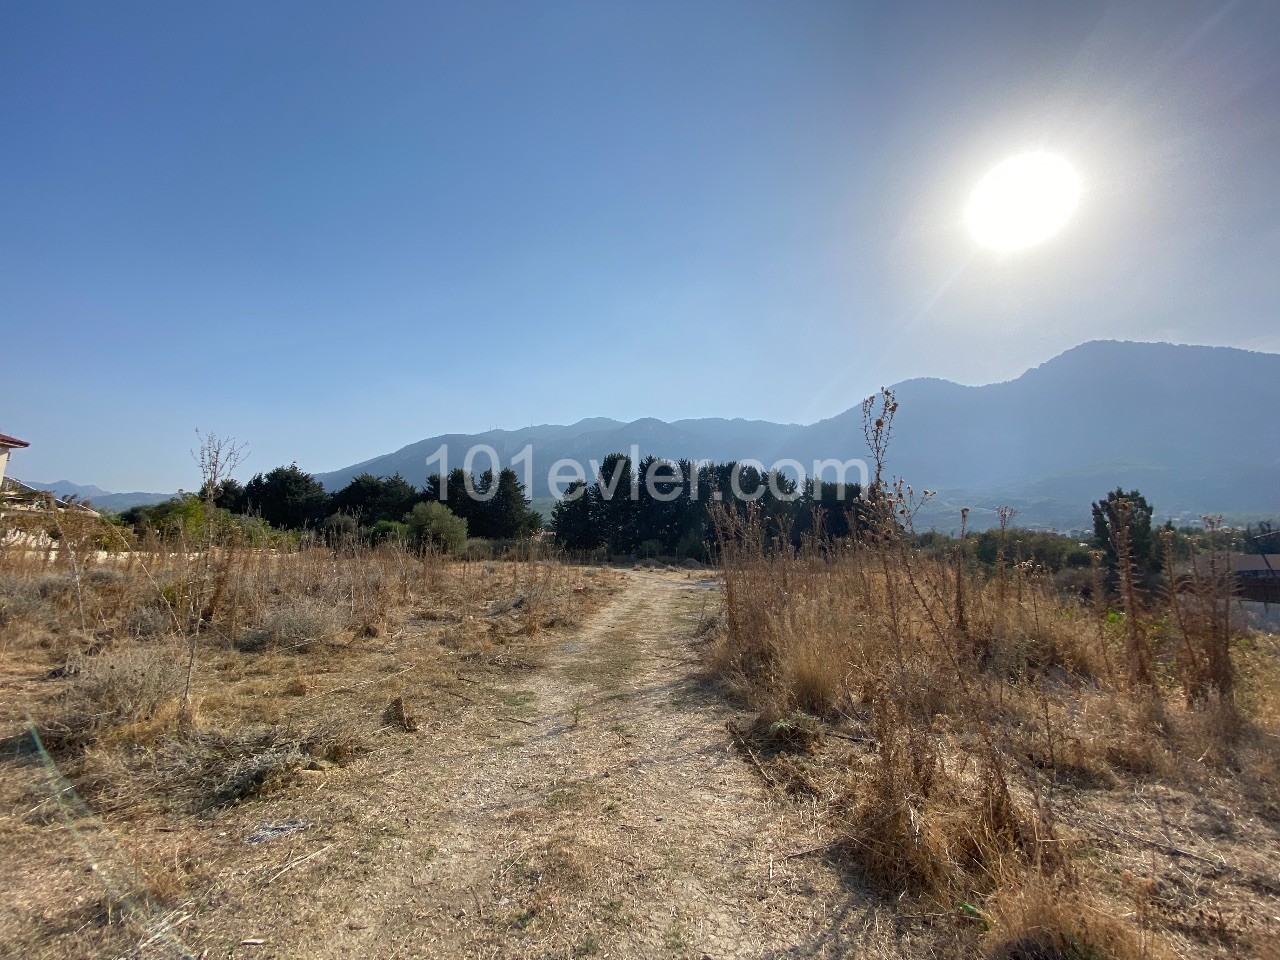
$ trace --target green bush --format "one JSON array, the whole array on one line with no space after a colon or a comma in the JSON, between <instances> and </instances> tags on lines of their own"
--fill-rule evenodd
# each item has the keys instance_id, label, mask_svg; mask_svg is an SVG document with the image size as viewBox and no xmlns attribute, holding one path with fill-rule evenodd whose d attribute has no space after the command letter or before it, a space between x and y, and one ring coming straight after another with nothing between
<instances>
[{"instance_id":1,"label":"green bush","mask_svg":"<svg viewBox=\"0 0 1280 960\"><path fill-rule=\"evenodd\" d=\"M493 560L495 556L494 542L487 538L469 537L465 547L464 554L467 560Z\"/></svg>"},{"instance_id":2,"label":"green bush","mask_svg":"<svg viewBox=\"0 0 1280 960\"><path fill-rule=\"evenodd\" d=\"M371 529L371 535L374 542L378 543L390 541L404 543L410 540L410 529L408 524L399 521L385 520L378 520Z\"/></svg>"},{"instance_id":3,"label":"green bush","mask_svg":"<svg viewBox=\"0 0 1280 960\"><path fill-rule=\"evenodd\" d=\"M458 554L465 550L467 542L467 521L455 515L447 506L437 501L417 503L405 517L411 543L420 548L431 546L450 554Z\"/></svg>"},{"instance_id":4,"label":"green bush","mask_svg":"<svg viewBox=\"0 0 1280 960\"><path fill-rule=\"evenodd\" d=\"M335 513L324 520L323 531L327 542L332 545L355 541L359 534L359 525L357 519L349 513Z\"/></svg>"}]
</instances>

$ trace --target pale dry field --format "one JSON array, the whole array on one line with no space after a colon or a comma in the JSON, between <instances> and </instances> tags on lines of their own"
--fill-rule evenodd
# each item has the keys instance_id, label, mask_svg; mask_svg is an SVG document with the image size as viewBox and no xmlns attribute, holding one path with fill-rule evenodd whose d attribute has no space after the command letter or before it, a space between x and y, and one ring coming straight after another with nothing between
<instances>
[{"instance_id":1,"label":"pale dry field","mask_svg":"<svg viewBox=\"0 0 1280 960\"><path fill-rule=\"evenodd\" d=\"M144 610L175 581L210 585L188 557L138 564L109 557L82 571L79 592L63 570L9 566L0 608L0 722L4 722L0 806L0 937L6 955L26 957L907 957L988 955L1037 960L1103 958L1107 953L1049 954L983 937L972 905L887 888L855 844L848 818L871 789L866 775L886 748L855 700L841 699L823 718L766 705L732 673L722 581L702 571L571 567L550 561L458 563L399 555L317 551L229 561L226 594L199 639L187 722L179 723L188 642ZM1042 798L1089 897L1141 933L1145 956L1264 956L1280 927L1280 814L1265 783L1237 781L1224 757L1200 757L1198 775L1166 760L1106 755L1103 743ZM791 636L821 638L833 622L820 607L789 612ZM50 744L43 758L24 727L29 713ZM753 568L760 601L775 584L768 567ZM1274 646L1257 643L1258 677L1274 664ZM851 674L832 659L833 669L847 698ZM1010 775L1014 803L1033 801ZM1246 683L1253 704L1273 702ZM943 763L964 776L959 753Z\"/></svg>"},{"instance_id":2,"label":"pale dry field","mask_svg":"<svg viewBox=\"0 0 1280 960\"><path fill-rule=\"evenodd\" d=\"M27 623L40 604L9 604L3 653L4 725L0 875L5 877L0 939L16 957L200 956L313 957L841 956L853 942L894 957L915 935L822 856L822 826L809 804L780 803L727 731L738 716L706 678L699 655L720 600L717 583L700 572L564 567L552 564L444 564L423 571L424 580L396 596L374 631L348 624L326 642L231 642L214 634L200 642L192 723L179 732L173 699L186 649L166 634L136 636L100 628L96 640L80 636L65 577L52 573L30 577L31 597L63 591L43 627ZM169 673L169 688L150 708L57 738L69 711L84 709L82 685L93 657L108 658L107 668ZM105 593L120 586L116 573L85 574L91 605L113 623ZM52 743L43 759L23 725L28 712ZM308 583L351 574L335 568L307 573Z\"/></svg>"}]
</instances>

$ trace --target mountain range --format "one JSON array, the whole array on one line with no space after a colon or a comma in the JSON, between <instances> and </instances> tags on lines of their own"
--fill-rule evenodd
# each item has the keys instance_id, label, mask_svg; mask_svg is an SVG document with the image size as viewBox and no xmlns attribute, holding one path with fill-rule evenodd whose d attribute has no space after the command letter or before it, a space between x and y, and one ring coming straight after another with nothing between
<instances>
[{"instance_id":1,"label":"mountain range","mask_svg":"<svg viewBox=\"0 0 1280 960\"><path fill-rule=\"evenodd\" d=\"M1090 503L1118 485L1139 488L1164 516L1194 518L1202 513L1280 516L1280 355L1231 348L1094 340L1074 348L1008 382L970 387L931 377L905 381L892 388L900 405L888 458L888 472L939 492L920 518L944 529L958 525L960 506L971 506L971 523L980 527L994 523L996 505L1016 506L1022 523L1066 529L1087 527ZM754 458L768 465L786 457L807 465L817 459L867 457L859 406L809 426L737 419L641 420L625 423L605 418L468 435L447 434L418 441L389 454L316 476L331 491L364 471L381 477L397 473L419 485L430 471L426 460L444 446L451 466L460 466L469 447L488 443L504 465L531 443L534 498L553 495L547 484L548 467L562 457L584 463L636 446L644 456L723 460ZM478 471L488 466L487 458L477 458Z\"/></svg>"},{"instance_id":2,"label":"mountain range","mask_svg":"<svg viewBox=\"0 0 1280 960\"><path fill-rule=\"evenodd\" d=\"M1209 513L1238 517L1280 515L1280 355L1231 348L1092 340L1006 382L973 387L933 378L911 379L892 387L899 404L887 466L889 473L939 492L918 517L925 525L954 530L963 506L971 507L971 527L994 525L997 505L1018 507L1020 524L1067 530L1088 527L1090 503L1118 485L1142 490L1161 517L1191 519ZM315 476L332 492L362 473L402 476L417 486L440 467L427 459L446 447L449 467L461 466L468 449L480 444L492 446L503 466L532 445L531 495L546 507L548 467L565 458L584 464L637 447L642 455L719 461L753 458L769 465L786 458L811 466L815 459L867 458L860 407L856 404L841 414L809 425L710 417L669 422L648 418L627 422L594 417L570 424L429 437L379 457ZM165 497L161 494L117 494L64 481L34 486L91 500L97 507L118 510ZM490 465L482 455L474 463L478 472Z\"/></svg>"},{"instance_id":3,"label":"mountain range","mask_svg":"<svg viewBox=\"0 0 1280 960\"><path fill-rule=\"evenodd\" d=\"M175 494L151 492L135 492L113 493L91 484L84 485L65 480L50 482L24 481L32 488L51 492L61 499L73 497L79 501L91 503L96 509L120 512L135 506L156 503L174 496Z\"/></svg>"}]
</instances>

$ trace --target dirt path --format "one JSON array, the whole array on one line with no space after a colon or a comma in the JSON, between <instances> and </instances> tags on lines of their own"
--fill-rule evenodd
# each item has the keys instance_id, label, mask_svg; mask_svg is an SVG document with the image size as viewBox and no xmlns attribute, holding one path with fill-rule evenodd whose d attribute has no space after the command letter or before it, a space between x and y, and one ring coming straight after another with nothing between
<instances>
[{"instance_id":1,"label":"dirt path","mask_svg":"<svg viewBox=\"0 0 1280 960\"><path fill-rule=\"evenodd\" d=\"M581 630L553 639L546 664L497 678L452 725L429 725L398 752L338 778L317 777L315 796L337 819L331 837L308 837L296 846L297 857L314 855L250 899L232 883L225 893L238 901L234 933L212 917L193 921L204 943L253 938L266 942L209 956L348 957L783 957L894 956L901 947L878 908L818 855L797 854L822 842L802 804L778 802L733 747L724 726L731 713L698 679L694 632L700 615L713 601L707 585L678 574L634 572L625 590Z\"/></svg>"}]
</instances>

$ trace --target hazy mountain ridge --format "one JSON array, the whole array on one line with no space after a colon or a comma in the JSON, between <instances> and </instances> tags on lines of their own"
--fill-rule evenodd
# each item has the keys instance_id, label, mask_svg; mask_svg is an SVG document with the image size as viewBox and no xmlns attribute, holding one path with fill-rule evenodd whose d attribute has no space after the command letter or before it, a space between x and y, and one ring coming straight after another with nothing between
<instances>
[{"instance_id":1,"label":"hazy mountain ridge","mask_svg":"<svg viewBox=\"0 0 1280 960\"><path fill-rule=\"evenodd\" d=\"M1143 490L1162 516L1209 513L1280 515L1280 355L1231 348L1094 340L1067 351L1009 381L973 387L935 378L908 379L893 388L900 403L887 469L920 487L941 491L921 521L948 530L958 525L960 506L971 506L974 525L994 523L994 506L1011 503L1022 511L1020 522L1064 528L1087 526L1089 502L1119 484ZM383 477L398 473L418 486L439 466L426 460L446 445L449 467L462 466L467 449L488 443L505 466L528 445L533 444L533 497L548 497L547 469L560 458L589 464L637 444L642 454L719 460L755 458L768 465L789 458L810 467L815 459L866 457L860 409L855 407L809 426L743 419L695 418L667 422L648 417L627 423L603 417L472 434L447 434L420 440L391 453L316 476L332 492L365 471ZM89 500L98 508L119 510L171 496L158 493L114 493L61 480L32 486ZM491 465L483 454L472 462L478 472Z\"/></svg>"},{"instance_id":2,"label":"hazy mountain ridge","mask_svg":"<svg viewBox=\"0 0 1280 960\"><path fill-rule=\"evenodd\" d=\"M924 518L943 527L957 522L960 503L973 503L979 524L999 501L1021 506L1025 522L1061 526L1086 526L1089 502L1118 484L1141 487L1164 515L1207 512L1280 514L1280 425L1273 413L1280 405L1280 356L1232 348L1094 340L1075 347L1009 381L972 387L934 378L909 379L893 387L900 403L888 467L918 487L939 488L946 493ZM361 473L400 474L415 484L426 479L426 458L447 444L450 466L460 466L467 448L487 442L505 465L529 443L534 444L533 496L547 496L547 469L560 458L587 463L638 444L642 454L720 460L754 458L769 464L786 457L810 466L815 459L866 457L860 410L856 407L808 426L721 418L683 419L672 423L646 418L629 423L597 418L573 424L433 437L350 467L317 476L331 490ZM477 457L475 469L488 467L487 458Z\"/></svg>"},{"instance_id":3,"label":"hazy mountain ridge","mask_svg":"<svg viewBox=\"0 0 1280 960\"><path fill-rule=\"evenodd\" d=\"M23 481L29 486L38 490L50 491L60 498L74 497L100 510L117 511L126 510L134 506L157 503L176 495L176 493L136 492L113 493L91 484L83 485L64 480L49 483L30 481Z\"/></svg>"}]
</instances>

